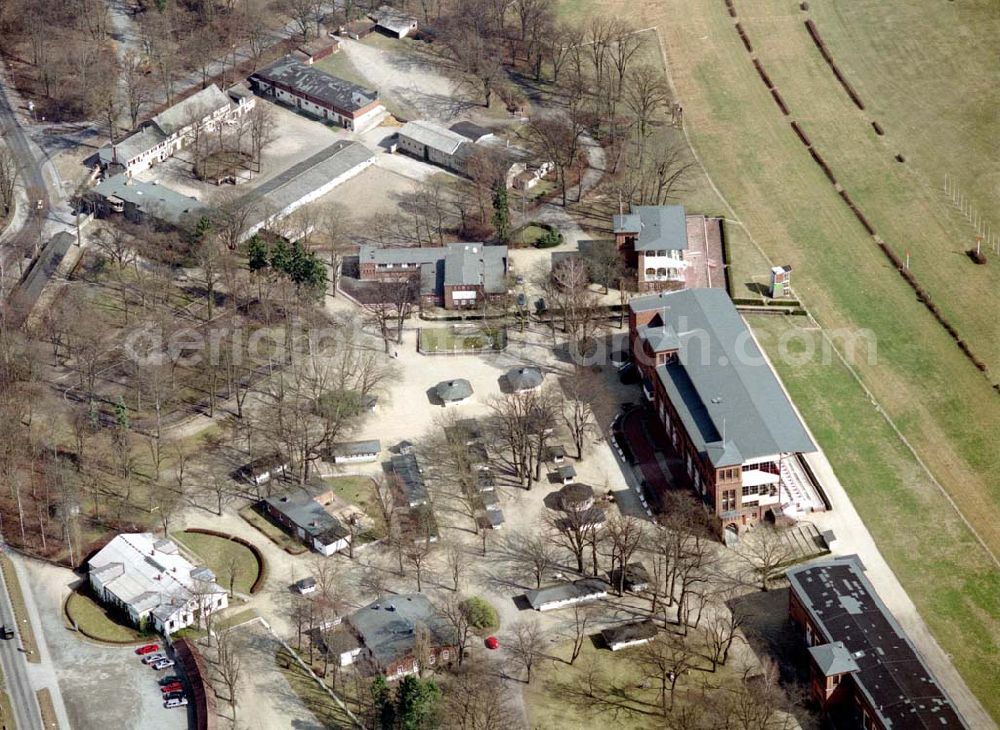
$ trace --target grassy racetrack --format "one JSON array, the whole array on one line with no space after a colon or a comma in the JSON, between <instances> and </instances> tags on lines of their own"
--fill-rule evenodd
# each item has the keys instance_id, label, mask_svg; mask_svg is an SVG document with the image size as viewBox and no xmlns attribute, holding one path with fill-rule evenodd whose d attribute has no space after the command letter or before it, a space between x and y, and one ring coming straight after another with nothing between
<instances>
[{"instance_id":1,"label":"grassy racetrack","mask_svg":"<svg viewBox=\"0 0 1000 730\"><path fill-rule=\"evenodd\" d=\"M1000 87L1000 67L994 55L1000 17L992 0L962 0L914 3L907 0L812 0L807 14L793 0L734 0L740 20L792 115L785 118L758 77L722 0L613 0L604 11L619 9L639 26L656 26L667 51L671 76L695 150L750 235L772 262L792 264L795 292L828 332L869 329L877 340L877 359L871 363L861 347L850 363L985 543L982 547L935 488L890 428L874 428L862 388L839 376L826 377L809 366L777 365L786 379L800 384L792 391L876 539L938 639L989 712L1000 719L1000 680L981 667L995 665L1000 623L994 595L1000 579L992 557L1000 554L1000 395L990 387L1000 376L1000 258L977 268L961 252L973 245L971 228L940 192L946 172L954 178L982 213L993 216L1000 182L996 88ZM901 254L909 249L915 275L965 340L993 371L987 380L962 354L872 242L789 127L790 118L800 122L837 177L888 244ZM747 285L768 280L760 255L747 235L730 236L737 294L748 294ZM863 112L853 105L812 42L803 24L812 17L837 62L868 107ZM885 127L885 137L874 134L872 120Z\"/></svg>"}]
</instances>

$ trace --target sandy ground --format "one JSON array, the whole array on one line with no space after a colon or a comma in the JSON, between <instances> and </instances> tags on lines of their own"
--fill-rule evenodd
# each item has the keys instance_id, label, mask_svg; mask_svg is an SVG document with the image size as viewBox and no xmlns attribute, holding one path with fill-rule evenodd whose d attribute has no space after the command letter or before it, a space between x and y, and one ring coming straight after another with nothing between
<instances>
[{"instance_id":1,"label":"sandy ground","mask_svg":"<svg viewBox=\"0 0 1000 730\"><path fill-rule=\"evenodd\" d=\"M69 594L70 588L78 579L71 571L35 561L22 561L33 591L41 626L55 669L69 724L75 728L118 728L140 730L166 730L188 728L188 713L181 709L166 710L163 706L156 679L164 673L154 671L141 663L134 653L134 647L113 647L98 645L65 628L62 616L62 603Z\"/></svg>"}]
</instances>

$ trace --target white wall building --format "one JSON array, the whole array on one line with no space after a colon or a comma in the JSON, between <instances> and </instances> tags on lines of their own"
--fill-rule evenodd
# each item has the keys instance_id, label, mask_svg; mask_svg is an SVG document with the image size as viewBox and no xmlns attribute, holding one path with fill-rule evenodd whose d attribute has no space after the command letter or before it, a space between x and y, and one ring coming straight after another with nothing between
<instances>
[{"instance_id":1,"label":"white wall building","mask_svg":"<svg viewBox=\"0 0 1000 730\"><path fill-rule=\"evenodd\" d=\"M201 621L202 616L228 607L228 594L215 580L215 575L208 568L194 565L181 555L176 544L170 540L158 538L150 533L125 533L117 536L88 562L90 584L99 600L124 610L136 626L149 622L154 629L168 634Z\"/></svg>"}]
</instances>

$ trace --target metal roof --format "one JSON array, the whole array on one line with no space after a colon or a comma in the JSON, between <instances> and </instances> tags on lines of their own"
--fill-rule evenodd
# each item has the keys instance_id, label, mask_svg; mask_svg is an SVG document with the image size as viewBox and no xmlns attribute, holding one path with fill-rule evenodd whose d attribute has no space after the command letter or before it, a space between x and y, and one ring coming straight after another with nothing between
<instances>
[{"instance_id":1,"label":"metal roof","mask_svg":"<svg viewBox=\"0 0 1000 730\"><path fill-rule=\"evenodd\" d=\"M880 726L894 728L963 728L967 726L902 629L869 582L855 556L826 560L791 569L787 573L792 591L827 644L841 643L858 668L851 673L854 683L880 717ZM840 652L830 649L831 665L841 661ZM827 652L820 652L820 658L825 661Z\"/></svg>"},{"instance_id":2,"label":"metal roof","mask_svg":"<svg viewBox=\"0 0 1000 730\"><path fill-rule=\"evenodd\" d=\"M739 464L748 459L787 453L812 452L816 448L784 392L780 383L727 294L720 289L693 289L634 299L629 306L635 311L659 310L659 323L654 319L650 326L670 326L679 340L678 358L656 368L656 373L695 447L716 467Z\"/></svg>"},{"instance_id":3,"label":"metal roof","mask_svg":"<svg viewBox=\"0 0 1000 730\"><path fill-rule=\"evenodd\" d=\"M302 94L309 96L337 109L352 113L378 100L378 92L358 85L326 73L310 65L303 64L292 56L286 56L267 67L253 73L251 78L257 78L269 83L277 83Z\"/></svg>"},{"instance_id":4,"label":"metal roof","mask_svg":"<svg viewBox=\"0 0 1000 730\"><path fill-rule=\"evenodd\" d=\"M686 216L683 206L634 206L630 214L613 216L613 228L615 233L639 234L634 247L637 251L660 250L684 250L688 249Z\"/></svg>"},{"instance_id":5,"label":"metal roof","mask_svg":"<svg viewBox=\"0 0 1000 730\"><path fill-rule=\"evenodd\" d=\"M179 102L153 117L150 121L158 127L163 134L169 136L189 125L198 122L220 110L230 107L230 101L227 95L223 92L214 83Z\"/></svg>"},{"instance_id":6,"label":"metal roof","mask_svg":"<svg viewBox=\"0 0 1000 730\"><path fill-rule=\"evenodd\" d=\"M473 394L473 389L470 382L465 379L453 379L438 383L434 391L443 402L454 402L466 399Z\"/></svg>"},{"instance_id":7,"label":"metal roof","mask_svg":"<svg viewBox=\"0 0 1000 730\"><path fill-rule=\"evenodd\" d=\"M400 129L398 133L401 137L409 138L419 144L441 152L447 155L452 155L463 145L468 144L468 140L464 136L432 122L424 120L415 120L406 123Z\"/></svg>"}]
</instances>

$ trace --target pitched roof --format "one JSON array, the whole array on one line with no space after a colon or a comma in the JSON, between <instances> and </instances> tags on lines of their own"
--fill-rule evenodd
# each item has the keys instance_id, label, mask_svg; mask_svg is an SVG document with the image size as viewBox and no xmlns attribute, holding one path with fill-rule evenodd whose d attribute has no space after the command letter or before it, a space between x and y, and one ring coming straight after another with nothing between
<instances>
[{"instance_id":1,"label":"pitched roof","mask_svg":"<svg viewBox=\"0 0 1000 730\"><path fill-rule=\"evenodd\" d=\"M398 133L401 137L406 137L420 144L448 155L452 155L463 145L468 144L468 140L463 136L431 121L421 120L416 120L405 123L400 129Z\"/></svg>"},{"instance_id":2,"label":"pitched roof","mask_svg":"<svg viewBox=\"0 0 1000 730\"><path fill-rule=\"evenodd\" d=\"M421 247L383 248L363 244L359 250L359 263L388 264L407 264L421 267L421 290L426 293L441 292L444 286L470 286L484 283L487 293L501 293L506 290L507 261L507 246L494 246L476 242L472 243L454 243L444 247Z\"/></svg>"},{"instance_id":3,"label":"pitched roof","mask_svg":"<svg viewBox=\"0 0 1000 730\"><path fill-rule=\"evenodd\" d=\"M607 645L612 646L619 643L648 640L654 639L657 634L657 628L653 621L649 619L631 622L603 629L601 635Z\"/></svg>"},{"instance_id":4,"label":"pitched roof","mask_svg":"<svg viewBox=\"0 0 1000 730\"><path fill-rule=\"evenodd\" d=\"M148 125L113 144L105 145L99 149L98 156L102 163L108 164L117 160L121 164L125 164L129 161L152 149L165 140L165 136L156 126Z\"/></svg>"},{"instance_id":5,"label":"pitched roof","mask_svg":"<svg viewBox=\"0 0 1000 730\"><path fill-rule=\"evenodd\" d=\"M378 25L396 33L405 32L417 26L417 20L414 16L407 14L400 10L387 5L381 5L374 11L369 13L369 17Z\"/></svg>"},{"instance_id":6,"label":"pitched roof","mask_svg":"<svg viewBox=\"0 0 1000 730\"><path fill-rule=\"evenodd\" d=\"M859 667L842 641L838 641L809 647L808 652L824 676L829 676L858 671Z\"/></svg>"},{"instance_id":7,"label":"pitched roof","mask_svg":"<svg viewBox=\"0 0 1000 730\"><path fill-rule=\"evenodd\" d=\"M469 397L474 393L470 382L465 379L453 379L438 383L434 391L443 402L453 402L463 400Z\"/></svg>"},{"instance_id":8,"label":"pitched roof","mask_svg":"<svg viewBox=\"0 0 1000 730\"><path fill-rule=\"evenodd\" d=\"M291 56L286 56L263 69L254 72L250 78L257 78L269 83L277 83L338 109L349 112L354 112L378 100L378 92L358 85L326 73L312 66L304 64Z\"/></svg>"},{"instance_id":9,"label":"pitched roof","mask_svg":"<svg viewBox=\"0 0 1000 730\"><path fill-rule=\"evenodd\" d=\"M153 117L150 121L157 126L163 134L168 136L195 122L199 122L206 117L220 110L230 106L229 98L214 83L186 98Z\"/></svg>"},{"instance_id":10,"label":"pitched roof","mask_svg":"<svg viewBox=\"0 0 1000 730\"><path fill-rule=\"evenodd\" d=\"M420 593L394 595L374 602L351 614L347 619L380 666L384 668L396 661L410 657L414 651L418 626L423 626L427 629L432 647L452 646L455 641L454 632L447 621L439 615L427 597Z\"/></svg>"},{"instance_id":11,"label":"pitched roof","mask_svg":"<svg viewBox=\"0 0 1000 730\"><path fill-rule=\"evenodd\" d=\"M456 133L474 142L493 134L492 130L469 121L460 121L451 125L449 128L452 132Z\"/></svg>"},{"instance_id":12,"label":"pitched roof","mask_svg":"<svg viewBox=\"0 0 1000 730\"><path fill-rule=\"evenodd\" d=\"M787 453L815 451L815 447L770 366L726 293L718 289L693 289L633 299L629 306L635 311L661 311L650 325L669 327L677 334L678 358L656 368L656 373L695 447L715 466L736 465L747 459Z\"/></svg>"},{"instance_id":13,"label":"pitched roof","mask_svg":"<svg viewBox=\"0 0 1000 730\"><path fill-rule=\"evenodd\" d=\"M297 487L279 495L272 495L264 500L271 508L282 514L295 525L307 534L325 544L332 544L348 536L350 532L342 522L331 514L327 510L315 497L330 490L326 484L316 484Z\"/></svg>"},{"instance_id":14,"label":"pitched roof","mask_svg":"<svg viewBox=\"0 0 1000 730\"><path fill-rule=\"evenodd\" d=\"M905 633L869 582L855 556L826 560L790 569L787 574L792 592L809 615L829 650L819 651L820 670L845 669L852 672L853 681L880 718L880 726L896 728L917 728L968 727ZM850 662L834 643L842 645L858 669L848 669Z\"/></svg>"},{"instance_id":15,"label":"pitched roof","mask_svg":"<svg viewBox=\"0 0 1000 730\"><path fill-rule=\"evenodd\" d=\"M542 384L544 377L543 371L536 367L521 367L509 370L506 374L506 379L511 388L516 391L530 390L538 387Z\"/></svg>"},{"instance_id":16,"label":"pitched roof","mask_svg":"<svg viewBox=\"0 0 1000 730\"><path fill-rule=\"evenodd\" d=\"M526 592L525 597L533 609L549 603L565 601L574 599L581 600L585 598L598 597L606 595L608 586L604 581L593 578L588 578L569 582L561 583Z\"/></svg>"},{"instance_id":17,"label":"pitched roof","mask_svg":"<svg viewBox=\"0 0 1000 730\"><path fill-rule=\"evenodd\" d=\"M198 219L209 214L211 209L194 198L187 196L153 182L145 182L134 178L130 179L125 174L118 174L104 180L94 187L94 192L106 198L116 197L135 206L145 214L168 223L179 228L193 227Z\"/></svg>"},{"instance_id":18,"label":"pitched roof","mask_svg":"<svg viewBox=\"0 0 1000 730\"><path fill-rule=\"evenodd\" d=\"M372 454L378 454L381 450L380 440L365 440L349 442L338 442L331 445L330 453L336 456L343 457Z\"/></svg>"},{"instance_id":19,"label":"pitched roof","mask_svg":"<svg viewBox=\"0 0 1000 730\"><path fill-rule=\"evenodd\" d=\"M168 618L178 608L186 604L194 595L193 588L206 588L213 593L225 593L224 589L216 583L214 574L206 568L194 565L181 555L173 541L158 538L150 533L124 533L118 535L88 561L89 570L100 579L105 587L123 603L131 607L140 615L153 610L159 618Z\"/></svg>"},{"instance_id":20,"label":"pitched roof","mask_svg":"<svg viewBox=\"0 0 1000 730\"><path fill-rule=\"evenodd\" d=\"M613 216L613 228L615 233L639 234L634 247L637 251L660 250L683 250L688 249L686 216L683 206L672 205L670 206L634 206L630 214Z\"/></svg>"},{"instance_id":21,"label":"pitched roof","mask_svg":"<svg viewBox=\"0 0 1000 730\"><path fill-rule=\"evenodd\" d=\"M414 504L427 502L428 496L428 491L420 470L419 464L415 455L410 453L391 456L391 465L393 473L397 476L397 481L410 502Z\"/></svg>"}]
</instances>

